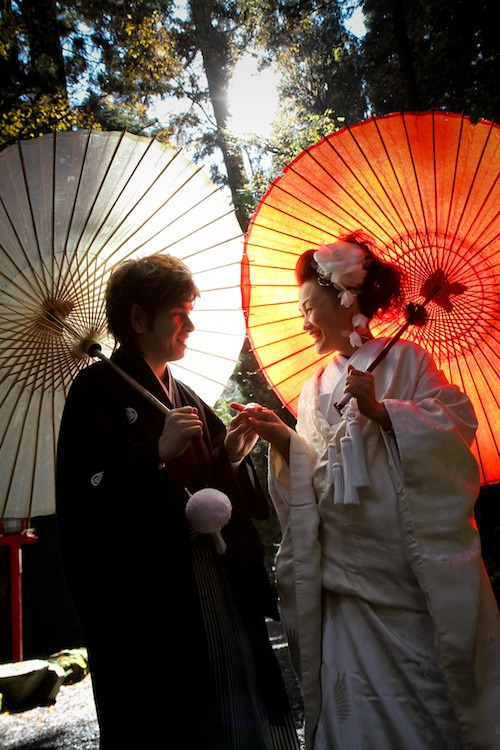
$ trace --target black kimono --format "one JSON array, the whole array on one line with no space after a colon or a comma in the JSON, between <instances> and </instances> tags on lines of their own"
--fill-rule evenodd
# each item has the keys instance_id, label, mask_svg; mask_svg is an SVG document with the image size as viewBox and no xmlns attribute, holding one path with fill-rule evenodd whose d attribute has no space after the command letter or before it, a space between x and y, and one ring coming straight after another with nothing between
<instances>
[{"instance_id":1,"label":"black kimono","mask_svg":"<svg viewBox=\"0 0 500 750\"><path fill-rule=\"evenodd\" d=\"M158 444L165 416L106 363L96 363L77 375L69 392L60 428L57 467L57 513L67 578L86 636L103 749L126 747L170 747L169 738L181 736L182 747L204 750L232 750L238 748L296 748L295 732L290 733L290 713L280 671L267 637L264 616L278 618L275 595L264 566L262 543L251 519L266 519L270 509L248 458L234 471L224 449L225 426L191 389L174 380L176 405L195 405L204 426L202 438L193 440L183 455L165 465L159 463ZM231 663L232 637L223 635L228 627L241 635L263 722L286 728L287 737L272 745L261 739L243 701L240 713L248 727L228 727L234 710L226 707L218 664ZM205 485L218 488L229 496L233 506L231 520L222 532L228 551L218 556L211 536L191 534L184 511L189 495ZM115 362L169 407L173 405L145 360L122 347L112 356ZM227 698L232 702L238 689L230 687Z\"/></svg>"}]
</instances>

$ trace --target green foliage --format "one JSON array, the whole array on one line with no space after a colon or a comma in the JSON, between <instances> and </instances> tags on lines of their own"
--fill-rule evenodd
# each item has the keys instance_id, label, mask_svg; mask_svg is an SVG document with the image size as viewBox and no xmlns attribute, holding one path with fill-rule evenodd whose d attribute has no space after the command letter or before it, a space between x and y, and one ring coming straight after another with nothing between
<instances>
[{"instance_id":1,"label":"green foliage","mask_svg":"<svg viewBox=\"0 0 500 750\"><path fill-rule=\"evenodd\" d=\"M48 660L52 663L56 664L64 670L65 676L64 684L73 684L78 682L84 678L90 672L89 667L88 650L84 647L79 648L65 649L50 656Z\"/></svg>"},{"instance_id":2,"label":"green foliage","mask_svg":"<svg viewBox=\"0 0 500 750\"><path fill-rule=\"evenodd\" d=\"M279 124L273 133L274 147L274 169L278 173L304 150L328 135L338 130L345 125L345 118L341 116L336 116L332 110L327 110L322 114L312 114L304 110L295 111L293 118L288 118L285 113L280 119Z\"/></svg>"},{"instance_id":3,"label":"green foliage","mask_svg":"<svg viewBox=\"0 0 500 750\"><path fill-rule=\"evenodd\" d=\"M127 129L139 133L155 123L148 110L152 98L169 94L169 82L184 71L177 50L177 32L169 21L172 2L137 2L118 3L113 0L81 0L56 4L51 0L26 0L21 4L9 4L0 17L0 72L4 84L0 100L1 145L56 129L91 126L106 129ZM161 128L163 138L167 137L168 128Z\"/></svg>"},{"instance_id":4,"label":"green foliage","mask_svg":"<svg viewBox=\"0 0 500 750\"><path fill-rule=\"evenodd\" d=\"M362 45L362 57L369 99L375 114L382 114L403 109L434 109L465 113L473 118L498 119L500 112L500 91L498 85L500 70L500 51L497 34L491 21L498 9L497 0L461 0L454 2L443 0L426 0L418 3L408 0L393 3L386 0L362 0L368 30Z\"/></svg>"},{"instance_id":5,"label":"green foliage","mask_svg":"<svg viewBox=\"0 0 500 750\"><path fill-rule=\"evenodd\" d=\"M134 105L149 104L154 96L163 95L170 89L170 81L183 72L183 68L177 52L177 34L170 24L170 3L140 2L117 3L109 2L84 2L80 4L81 15L79 19L80 39L85 58L88 62L86 66L89 74L89 88L95 92L103 92L121 102L127 101ZM92 57L97 55L97 64L90 65ZM82 31L87 28L91 31L86 34Z\"/></svg>"},{"instance_id":6,"label":"green foliage","mask_svg":"<svg viewBox=\"0 0 500 750\"><path fill-rule=\"evenodd\" d=\"M267 1L261 24L259 38L268 51L268 55L277 62L282 77L281 90L282 97L300 110L323 118L328 111L336 113L350 123L362 119L366 111L366 103L363 90L362 70L357 39L345 28L343 21L345 4L336 0L327 0L303 2L299 0L287 0L283 2Z\"/></svg>"},{"instance_id":7,"label":"green foliage","mask_svg":"<svg viewBox=\"0 0 500 750\"><path fill-rule=\"evenodd\" d=\"M8 145L19 139L24 139L41 135L48 132L69 130L75 127L80 128L90 128L101 129L99 124L92 114L70 107L66 97L61 95L53 95L40 98L33 102L23 101L9 110L0 113L0 147Z\"/></svg>"}]
</instances>

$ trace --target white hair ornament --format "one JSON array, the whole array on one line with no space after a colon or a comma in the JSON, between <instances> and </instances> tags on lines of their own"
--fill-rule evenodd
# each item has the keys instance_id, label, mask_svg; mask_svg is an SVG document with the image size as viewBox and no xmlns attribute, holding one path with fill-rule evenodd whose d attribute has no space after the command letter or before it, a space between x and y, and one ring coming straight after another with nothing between
<instances>
[{"instance_id":1,"label":"white hair ornament","mask_svg":"<svg viewBox=\"0 0 500 750\"><path fill-rule=\"evenodd\" d=\"M358 244L341 241L330 244L322 243L313 255L313 259L317 265L317 271L320 281L334 286L340 292L338 296L343 306L347 308L352 305L361 289L367 272L363 267L365 259L365 252Z\"/></svg>"}]
</instances>

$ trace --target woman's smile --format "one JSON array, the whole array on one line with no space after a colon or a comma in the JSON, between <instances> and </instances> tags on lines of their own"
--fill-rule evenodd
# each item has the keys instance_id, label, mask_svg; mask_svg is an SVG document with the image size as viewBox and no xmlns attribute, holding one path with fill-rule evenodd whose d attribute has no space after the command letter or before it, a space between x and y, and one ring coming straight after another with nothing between
<instances>
[{"instance_id":1,"label":"woman's smile","mask_svg":"<svg viewBox=\"0 0 500 750\"><path fill-rule=\"evenodd\" d=\"M299 307L303 320L303 328L314 340L317 354L326 354L338 350L349 357L354 350L348 339L343 335L343 331L352 329L352 319L353 311L342 306L334 290L329 287L320 286L315 280L307 280L299 289Z\"/></svg>"}]
</instances>

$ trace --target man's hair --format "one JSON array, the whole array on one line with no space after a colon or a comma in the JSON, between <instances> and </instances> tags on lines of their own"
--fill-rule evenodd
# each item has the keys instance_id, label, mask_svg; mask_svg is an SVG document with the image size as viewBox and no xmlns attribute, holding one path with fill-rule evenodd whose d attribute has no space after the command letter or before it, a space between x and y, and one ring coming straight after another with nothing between
<instances>
[{"instance_id":1,"label":"man's hair","mask_svg":"<svg viewBox=\"0 0 500 750\"><path fill-rule=\"evenodd\" d=\"M138 259L126 260L113 269L106 290L106 311L109 331L119 342L131 344L135 343L135 335L131 323L131 313L133 305L137 304L147 314L149 325L152 325L155 315L160 308L174 306L179 303L193 300L200 295L190 271L182 261L170 255L158 254Z\"/></svg>"}]
</instances>

